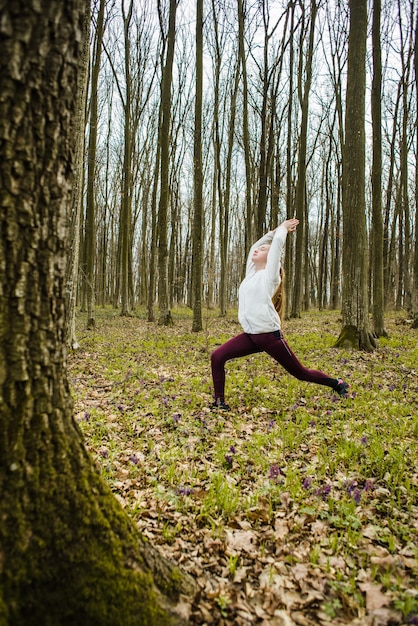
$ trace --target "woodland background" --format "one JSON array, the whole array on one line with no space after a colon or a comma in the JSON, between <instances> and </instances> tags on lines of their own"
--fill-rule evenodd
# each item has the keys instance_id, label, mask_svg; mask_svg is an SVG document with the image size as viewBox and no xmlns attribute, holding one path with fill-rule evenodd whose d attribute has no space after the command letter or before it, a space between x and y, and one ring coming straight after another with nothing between
<instances>
[{"instance_id":1,"label":"woodland background","mask_svg":"<svg viewBox=\"0 0 418 626\"><path fill-rule=\"evenodd\" d=\"M343 224L345 219L346 241L360 241L357 250L347 250L347 256L365 257L367 301L360 306L374 310L374 333L384 335L383 307L405 308L413 319L416 314L417 264L416 206L417 118L417 6L412 0L369 1L368 13L352 11L353 33L364 31L364 75L351 78L353 98L362 102L362 78L366 88L363 112L346 111L349 9L348 2L210 1L203 3L99 0L92 5L90 57L86 50L87 98L81 99L83 153L73 214L73 253L79 261L78 281L70 263L68 283L69 291L88 312L87 325L94 324L94 306L111 303L127 315L138 305L147 305L149 321L154 319L157 304L159 323L170 323L172 305L186 304L194 308L193 329L202 329L201 306L219 307L222 315L235 303L247 251L252 241L287 217L296 215L301 222L295 241L289 242L286 259L289 292L287 314L295 318L310 307L338 309L342 304ZM343 199L343 163L346 119L360 114L360 162L354 154L352 185L357 208Z\"/></svg>"},{"instance_id":2,"label":"woodland background","mask_svg":"<svg viewBox=\"0 0 418 626\"><path fill-rule=\"evenodd\" d=\"M417 489L416 332L418 304L417 201L417 6L415 1L283 2L136 1L4 0L0 10L0 626L52 625L150 626L219 623L311 626L320 623L368 625L417 624ZM342 399L291 378L263 355L228 365L231 413L210 412L209 353L237 331L236 294L250 242L294 213L301 221L285 252L288 289L285 335L305 361L350 380L350 398Z\"/></svg>"}]
</instances>

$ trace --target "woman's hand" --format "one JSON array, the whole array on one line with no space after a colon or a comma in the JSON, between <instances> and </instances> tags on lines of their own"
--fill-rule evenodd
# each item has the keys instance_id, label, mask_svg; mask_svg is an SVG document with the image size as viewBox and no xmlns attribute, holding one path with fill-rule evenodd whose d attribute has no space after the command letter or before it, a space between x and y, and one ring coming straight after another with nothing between
<instances>
[{"instance_id":1,"label":"woman's hand","mask_svg":"<svg viewBox=\"0 0 418 626\"><path fill-rule=\"evenodd\" d=\"M279 225L282 226L286 228L288 232L293 232L296 230L298 223L299 225L299 220L295 218L290 219L286 220Z\"/></svg>"}]
</instances>

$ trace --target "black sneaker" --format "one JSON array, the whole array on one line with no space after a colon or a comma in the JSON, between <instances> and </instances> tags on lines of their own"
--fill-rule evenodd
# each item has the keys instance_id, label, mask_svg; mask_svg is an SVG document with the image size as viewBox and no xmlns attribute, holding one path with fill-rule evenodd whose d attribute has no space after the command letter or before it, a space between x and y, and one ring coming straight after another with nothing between
<instances>
[{"instance_id":1,"label":"black sneaker","mask_svg":"<svg viewBox=\"0 0 418 626\"><path fill-rule=\"evenodd\" d=\"M350 385L342 380L343 379L339 379L335 388L334 389L339 395L345 398L348 398L349 394L348 392L350 388Z\"/></svg>"},{"instance_id":2,"label":"black sneaker","mask_svg":"<svg viewBox=\"0 0 418 626\"><path fill-rule=\"evenodd\" d=\"M218 398L210 405L211 410L220 410L229 411L230 409L229 405L228 405L223 401Z\"/></svg>"}]
</instances>

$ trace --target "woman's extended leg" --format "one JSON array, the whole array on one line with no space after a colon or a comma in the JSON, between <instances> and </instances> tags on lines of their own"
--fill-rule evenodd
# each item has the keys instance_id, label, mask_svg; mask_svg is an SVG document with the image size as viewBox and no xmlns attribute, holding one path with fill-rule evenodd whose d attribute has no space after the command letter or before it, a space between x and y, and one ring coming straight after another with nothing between
<instances>
[{"instance_id":1,"label":"woman's extended leg","mask_svg":"<svg viewBox=\"0 0 418 626\"><path fill-rule=\"evenodd\" d=\"M257 346L250 335L243 333L228 341L213 351L211 355L211 363L215 402L224 402L225 374L225 363L229 360L249 355L255 353L260 352L264 349Z\"/></svg>"},{"instance_id":2,"label":"woman's extended leg","mask_svg":"<svg viewBox=\"0 0 418 626\"><path fill-rule=\"evenodd\" d=\"M280 331L272 333L266 333L251 336L253 340L260 348L271 356L293 376L302 381L311 382L330 387L341 393L339 386L344 385L343 391L346 392L349 386L338 379L330 376L319 370L309 369L302 365L283 337Z\"/></svg>"}]
</instances>

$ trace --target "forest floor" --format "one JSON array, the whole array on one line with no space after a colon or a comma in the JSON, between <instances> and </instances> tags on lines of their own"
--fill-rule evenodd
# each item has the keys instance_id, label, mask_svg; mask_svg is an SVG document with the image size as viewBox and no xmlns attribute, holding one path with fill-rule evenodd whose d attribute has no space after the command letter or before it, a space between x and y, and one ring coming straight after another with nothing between
<instances>
[{"instance_id":1,"label":"forest floor","mask_svg":"<svg viewBox=\"0 0 418 626\"><path fill-rule=\"evenodd\" d=\"M86 445L109 485L144 535L165 555L194 577L200 590L194 605L183 604L186 624L289 626L418 624L418 336L400 313L387 316L388 338L380 339L378 350L368 353L333 348L342 323L337 312L310 312L285 324L285 338L304 364L350 382L350 398L340 399L328 388L296 381L264 353L227 364L226 400L232 409L227 412L211 412L210 351L240 331L234 311L222 319L214 312L205 312L204 331L192 333L192 313L185 309L173 311L174 327L163 327L147 322L144 310L126 319L111 309L97 309L96 330L86 331L84 314L78 314L79 349L69 355L69 376L75 403L75 417L85 436Z\"/></svg>"}]
</instances>

